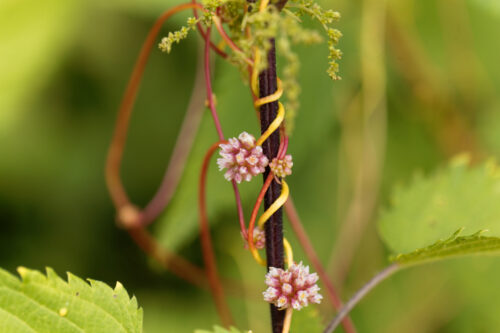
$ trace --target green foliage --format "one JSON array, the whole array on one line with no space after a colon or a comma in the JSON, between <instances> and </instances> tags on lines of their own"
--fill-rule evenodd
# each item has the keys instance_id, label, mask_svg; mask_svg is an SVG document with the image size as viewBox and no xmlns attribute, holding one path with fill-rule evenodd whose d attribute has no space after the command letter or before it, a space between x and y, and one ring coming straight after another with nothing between
<instances>
[{"instance_id":1,"label":"green foliage","mask_svg":"<svg viewBox=\"0 0 500 333\"><path fill-rule=\"evenodd\" d=\"M245 25L252 31L250 38L240 34L240 37L239 43L243 46L246 54L250 59L253 49L257 49L261 56L261 61L257 65L257 69L259 72L267 68L267 60L265 54L270 50L271 46L270 39L277 37L280 28L281 16L277 9L273 6L267 6L263 12L255 10L246 17Z\"/></svg>"},{"instance_id":2,"label":"green foliage","mask_svg":"<svg viewBox=\"0 0 500 333\"><path fill-rule=\"evenodd\" d=\"M452 236L445 240L440 240L430 246L416 250L406 254L400 254L391 258L391 260L403 265L409 265L461 256L480 254L500 254L500 238L496 237L488 237L481 235L486 231L480 231L468 236L459 236L463 229L459 229Z\"/></svg>"},{"instance_id":3,"label":"green foliage","mask_svg":"<svg viewBox=\"0 0 500 333\"><path fill-rule=\"evenodd\" d=\"M217 8L222 19L227 25L230 37L243 52L236 52L232 49L227 60L240 69L244 82L248 82L248 63L244 60L253 58L255 53L260 54L260 60L257 64L257 71L263 71L268 65L265 55L271 48L270 40L275 38L280 56L284 58L286 62L282 68L283 77L281 78L283 83L287 122L287 130L290 134L294 125L294 121L299 105L299 95L301 90L297 79L300 67L300 63L297 54L292 50L291 45L303 44L307 45L321 43L324 37L316 30L304 28L300 17L308 16L319 22L322 26L328 38L328 46L329 52L327 73L334 80L341 79L337 74L339 70L337 60L341 58L342 52L335 47L342 35L338 29L334 29L330 26L340 18L340 14L332 10L325 10L318 4L309 0L292 1L286 5L283 16L274 6L267 6L263 12L259 11L258 3L247 12L245 9L247 5L246 1L238 0L229 1L225 0L204 0L203 4L207 11L203 13L202 20L206 25L210 25ZM175 32L169 32L168 36L164 37L159 45L163 52L170 53L173 43L178 43L185 38L199 20L192 17L188 19L188 25ZM251 30L250 34L245 33L246 29Z\"/></svg>"},{"instance_id":4,"label":"green foliage","mask_svg":"<svg viewBox=\"0 0 500 333\"><path fill-rule=\"evenodd\" d=\"M482 7L489 13L493 14L500 15L500 4L498 1L494 0L470 0L469 2L472 4L477 5Z\"/></svg>"},{"instance_id":5,"label":"green foliage","mask_svg":"<svg viewBox=\"0 0 500 333\"><path fill-rule=\"evenodd\" d=\"M121 0L105 2L81 0L0 0L1 47L0 132L2 136L0 166L0 206L3 228L1 239L2 266L12 268L18 261L37 268L48 262L57 270L86 271L110 281L115 279L136 281L139 300L146 313L144 330L150 333L162 332L192 333L195 327L209 328L218 318L208 292L196 290L168 274L157 277L142 264L143 253L115 227L114 216L104 184L103 165L118 104L147 31L161 12L180 2L169 0ZM414 85L405 78L421 68L436 75L437 91L453 91L442 97L455 102L455 113L473 127L479 150L487 154L500 151L499 101L500 73L498 43L492 43L491 32L500 30L496 0L466 0L467 11L460 12L462 1L451 3L427 0L419 1L389 1L388 23L401 20L405 25L387 29L387 48L388 146L379 200L385 202L393 182L407 179L416 167L430 171L468 135L448 127L454 125L447 113L442 123L440 99L432 99L434 87L419 81ZM363 92L359 30L365 8L360 1L319 2L330 8L342 8L342 50L345 54L341 69L344 82L333 87L323 72L327 53L325 45L297 48L288 40L300 60L301 109L289 150L297 162L290 183L296 205L320 257L326 262L330 256L331 245L351 198L351 187L338 188L338 182L350 181L362 161L349 159L346 175L338 174L338 163L360 151L348 144L339 148L340 132L362 142L362 134L352 133L357 96ZM500 258L474 257L415 268L382 283L355 310L353 318L360 332L383 333L399 332L414 333L438 331L459 333L496 332L500 324L500 291L493 287L500 277ZM166 59L157 49L151 58L132 119L129 145L126 150L123 172L127 190L136 204L145 204L154 193L162 175L189 96L194 68L195 36L191 36ZM237 265L248 266L237 278L250 285L261 279L263 268L254 266L236 234L237 222L230 185L224 182L213 160L209 177L221 179L222 189L212 182L208 187L210 221L228 228L215 227L214 238L224 233L231 242L217 242L218 264L224 276L233 277L234 263L226 257L241 252ZM225 135L233 136L257 123L247 89L240 87L234 70L218 61L213 78ZM355 290L382 265L385 253L369 228L357 253L355 266L344 290ZM184 244L197 236L196 190L200 161L196 161L185 177L193 180L192 198L176 197L166 212L176 209L174 228L192 224ZM256 333L269 331L268 308L259 300L238 298L240 308L231 303L237 322L246 322ZM448 34L442 28L461 12L472 30L455 26L462 33ZM490 85L477 84L469 74L478 59ZM253 184L241 184L242 192L249 193L244 203L247 218L255 199ZM454 90L460 83L480 94L477 103L462 104L468 94ZM197 137L203 149L216 139L210 118L207 131ZM175 30L186 23L182 13L165 24ZM451 145L443 148L437 139L444 136ZM287 62L278 60L278 70L285 70ZM431 105L421 103L420 97L431 98ZM411 65L411 54L423 67ZM465 236L481 229L465 229ZM446 240L459 226L441 237ZM155 221L154 229L168 221ZM284 229L293 243L290 227ZM189 259L201 260L189 251ZM258 135L256 125L250 132ZM490 3L482 8L478 2ZM295 322L302 312L294 314Z\"/></svg>"},{"instance_id":6,"label":"green foliage","mask_svg":"<svg viewBox=\"0 0 500 333\"><path fill-rule=\"evenodd\" d=\"M278 36L276 40L277 53L284 58L286 62L281 72L281 77L284 93L284 105L286 109L286 128L288 133L292 133L294 128L294 121L298 110L300 106L299 100L301 89L298 79L300 68L300 61L298 56L292 49L291 45L303 44L308 45L321 43L323 40L322 36L316 30L304 28L296 15L286 9L284 11L285 15L281 20L281 27L280 29L283 33Z\"/></svg>"},{"instance_id":7,"label":"green foliage","mask_svg":"<svg viewBox=\"0 0 500 333\"><path fill-rule=\"evenodd\" d=\"M142 309L139 309L135 297L131 299L121 284L117 283L114 289L99 281L90 280L90 285L74 275L68 273L68 282L61 279L52 269L48 268L46 276L37 271L19 267L18 271L22 279L20 280L4 270L0 269L0 320L2 332L31 333L31 332L62 333L76 332L99 333L119 332L132 333L142 332Z\"/></svg>"},{"instance_id":8,"label":"green foliage","mask_svg":"<svg viewBox=\"0 0 500 333\"><path fill-rule=\"evenodd\" d=\"M318 333L322 332L325 326L319 312L317 307L310 305L298 311L293 311L292 321L290 331L292 333L299 333L303 332L314 333Z\"/></svg>"},{"instance_id":9,"label":"green foliage","mask_svg":"<svg viewBox=\"0 0 500 333\"><path fill-rule=\"evenodd\" d=\"M195 332L193 333L251 333L251 331L246 331L244 332L232 327L228 330L219 326L214 326L214 329L209 331L207 330L195 330Z\"/></svg>"},{"instance_id":10,"label":"green foliage","mask_svg":"<svg viewBox=\"0 0 500 333\"><path fill-rule=\"evenodd\" d=\"M457 157L445 168L426 178L422 177L416 177L412 184L406 188L398 188L392 196L391 207L383 212L380 218L379 228L382 238L395 253L407 253L420 248L424 248L433 243L438 239L445 239L459 228L474 231L487 229L493 237L500 236L500 172L495 162L490 162L474 167L469 167L467 157L463 155Z\"/></svg>"},{"instance_id":11,"label":"green foliage","mask_svg":"<svg viewBox=\"0 0 500 333\"><path fill-rule=\"evenodd\" d=\"M67 49L78 21L74 16L79 7L76 1L54 0L49 0L42 2L30 0L8 0L0 2L0 21L2 25L0 32L0 71L2 80L0 80L0 132L4 132L7 126L19 118L21 109L26 106L26 101L39 89L43 86L54 72L59 64L57 60ZM24 47L29 48L24 52L18 51ZM44 11L44 15L39 14Z\"/></svg>"},{"instance_id":12,"label":"green foliage","mask_svg":"<svg viewBox=\"0 0 500 333\"><path fill-rule=\"evenodd\" d=\"M328 36L329 62L329 67L327 71L328 75L334 80L338 80L341 78L337 75L339 68L337 61L342 57L342 52L338 49L336 47L342 35L340 31L331 27L332 24L340 19L340 13L333 10L325 10L317 3L311 0L299 0L297 4L298 10L297 15L301 16L306 14L317 20L322 25Z\"/></svg>"}]
</instances>

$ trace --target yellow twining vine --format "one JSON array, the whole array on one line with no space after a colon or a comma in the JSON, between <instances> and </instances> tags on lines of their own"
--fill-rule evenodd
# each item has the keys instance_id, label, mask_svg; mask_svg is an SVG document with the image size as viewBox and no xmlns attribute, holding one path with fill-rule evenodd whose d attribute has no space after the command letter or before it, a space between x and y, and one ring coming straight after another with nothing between
<instances>
[{"instance_id":1,"label":"yellow twining vine","mask_svg":"<svg viewBox=\"0 0 500 333\"><path fill-rule=\"evenodd\" d=\"M256 146L261 146L269 137L274 132L280 128L285 116L285 109L282 103L277 100L279 100L283 93L283 90L281 81L278 77L277 82L277 89L273 94L256 99L254 103L255 109L262 105L278 101L278 105L278 109L276 117L266 130L256 142ZM289 188L287 183L282 178L281 182L282 186L282 193L259 218L256 226L261 229L271 216L280 208L284 205L288 198L289 194ZM251 75L251 88L255 96L258 96L258 71L260 59L261 59L259 51L256 49L254 53L253 69ZM287 265L290 266L293 264L293 252L290 244L286 238L283 238L283 242L286 258ZM249 243L249 248L254 259L262 266L266 266L266 261L262 259L257 249L254 245ZM258 11L263 12L269 3L269 0L262 0Z\"/></svg>"}]
</instances>

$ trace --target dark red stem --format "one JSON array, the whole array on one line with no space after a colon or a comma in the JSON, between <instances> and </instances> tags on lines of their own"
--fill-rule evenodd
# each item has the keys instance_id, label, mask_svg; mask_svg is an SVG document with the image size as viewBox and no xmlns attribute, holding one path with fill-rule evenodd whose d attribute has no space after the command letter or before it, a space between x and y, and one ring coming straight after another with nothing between
<instances>
[{"instance_id":1,"label":"dark red stem","mask_svg":"<svg viewBox=\"0 0 500 333\"><path fill-rule=\"evenodd\" d=\"M265 225L267 268L271 267L284 268L283 233L282 210L280 207L271 217ZM271 41L271 48L267 55L268 68L263 71L259 76L259 94L260 98L273 94L277 89L276 57L275 52L275 43L273 38ZM279 103L275 101L270 103L262 105L260 108L261 132L264 133L271 123L276 117ZM279 131L275 131L262 145L264 153L270 161L277 156L280 145L280 138ZM283 325L285 315L285 311L278 310L278 308L271 304L272 333L282 333ZM281 194L281 185L274 178L264 198L264 209L268 209L271 205ZM264 174L264 182L270 171L269 166Z\"/></svg>"}]
</instances>

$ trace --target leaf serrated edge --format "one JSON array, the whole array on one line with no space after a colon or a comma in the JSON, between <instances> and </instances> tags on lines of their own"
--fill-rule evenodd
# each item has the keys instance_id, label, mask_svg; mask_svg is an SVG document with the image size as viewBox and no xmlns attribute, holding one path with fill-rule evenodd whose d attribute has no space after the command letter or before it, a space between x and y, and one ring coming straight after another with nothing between
<instances>
[{"instance_id":1,"label":"leaf serrated edge","mask_svg":"<svg viewBox=\"0 0 500 333\"><path fill-rule=\"evenodd\" d=\"M84 288L88 291L94 292L98 289L103 288L110 291L113 294L120 295L124 302L131 325L137 332L142 332L143 313L143 309L139 307L135 296L131 297L121 283L117 282L114 289L100 281L88 279L89 283L69 272L66 272L67 276L67 281L63 280L51 267L45 267L46 274L36 270L32 270L22 266L18 266L16 270L19 274L19 278L7 271L0 268L0 272L3 276L3 282L10 288L17 290L24 284L29 283L37 284L42 283L47 287L58 290L68 295L73 295L72 289ZM68 310L62 308L58 314L64 317ZM104 309L102 310L123 326L121 322ZM138 324L133 325L134 321ZM93 304L100 307L99 304Z\"/></svg>"},{"instance_id":2,"label":"leaf serrated edge","mask_svg":"<svg viewBox=\"0 0 500 333\"><path fill-rule=\"evenodd\" d=\"M394 255L389 258L391 262L406 266L418 264L431 261L436 261L456 257L477 255L494 254L500 253L500 237L482 236L489 230L484 229L467 236L459 236L465 228L461 228L456 231L448 238L443 240L439 240L432 244L426 247L418 249L408 253ZM476 245L480 246L474 247Z\"/></svg>"}]
</instances>

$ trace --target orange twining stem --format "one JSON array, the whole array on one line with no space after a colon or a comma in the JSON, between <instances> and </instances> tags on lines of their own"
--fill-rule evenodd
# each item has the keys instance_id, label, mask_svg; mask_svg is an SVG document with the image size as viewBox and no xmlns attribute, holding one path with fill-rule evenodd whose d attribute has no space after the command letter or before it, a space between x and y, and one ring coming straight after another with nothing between
<instances>
[{"instance_id":1,"label":"orange twining stem","mask_svg":"<svg viewBox=\"0 0 500 333\"><path fill-rule=\"evenodd\" d=\"M186 3L174 7L164 13L155 23L153 27L150 31L143 45L124 95L118 114L117 125L114 132L111 145L108 153L106 169L106 177L107 185L113 201L116 207L123 207L131 204L122 183L120 176L120 169L128 127L132 110L143 75L148 58L155 43L156 38L164 22L173 15L183 10L196 8L202 10L204 9L201 5L194 3Z\"/></svg>"},{"instance_id":2,"label":"orange twining stem","mask_svg":"<svg viewBox=\"0 0 500 333\"><path fill-rule=\"evenodd\" d=\"M255 260L261 265L263 261L260 257L254 243L253 234L256 220L259 209L265 194L275 176L270 172L266 179L262 188L257 198L257 200L252 211L249 223L248 232L247 231L248 239L248 246L251 253Z\"/></svg>"},{"instance_id":3,"label":"orange twining stem","mask_svg":"<svg viewBox=\"0 0 500 333\"><path fill-rule=\"evenodd\" d=\"M224 29L222 25L222 22L218 16L214 16L213 21L218 31L223 39L230 48L236 53L237 53L242 56L244 60L248 65L253 66L254 64L252 60L246 57L245 53L241 50L227 34Z\"/></svg>"}]
</instances>

